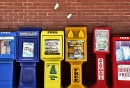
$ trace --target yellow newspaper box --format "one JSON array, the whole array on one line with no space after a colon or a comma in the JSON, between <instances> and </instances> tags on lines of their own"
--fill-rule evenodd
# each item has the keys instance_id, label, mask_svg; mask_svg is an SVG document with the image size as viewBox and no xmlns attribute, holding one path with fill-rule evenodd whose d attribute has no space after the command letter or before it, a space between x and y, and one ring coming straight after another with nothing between
<instances>
[{"instance_id":1,"label":"yellow newspaper box","mask_svg":"<svg viewBox=\"0 0 130 88\"><path fill-rule=\"evenodd\" d=\"M71 83L68 88L85 88L82 84L82 63L86 61L87 61L87 33L86 29L87 31L86 27L66 27L65 30L65 34L66 44L65 49L66 47L65 57L66 55L65 60L70 63L71 67Z\"/></svg>"},{"instance_id":2,"label":"yellow newspaper box","mask_svg":"<svg viewBox=\"0 0 130 88\"><path fill-rule=\"evenodd\" d=\"M45 61L44 62L44 88L61 88L61 62L64 58L64 31L42 31L41 34L41 60Z\"/></svg>"}]
</instances>

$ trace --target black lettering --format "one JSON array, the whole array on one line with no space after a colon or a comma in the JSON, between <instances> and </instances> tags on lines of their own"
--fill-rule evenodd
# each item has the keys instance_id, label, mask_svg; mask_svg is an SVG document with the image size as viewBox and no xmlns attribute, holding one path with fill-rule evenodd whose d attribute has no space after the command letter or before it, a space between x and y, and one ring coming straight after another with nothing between
<instances>
[{"instance_id":1,"label":"black lettering","mask_svg":"<svg viewBox=\"0 0 130 88\"><path fill-rule=\"evenodd\" d=\"M79 74L78 70L80 69L76 68L74 70L74 77L73 75L74 79L74 82L79 82Z\"/></svg>"},{"instance_id":2,"label":"black lettering","mask_svg":"<svg viewBox=\"0 0 130 88\"><path fill-rule=\"evenodd\" d=\"M78 72L74 72L74 75L78 75Z\"/></svg>"},{"instance_id":3,"label":"black lettering","mask_svg":"<svg viewBox=\"0 0 130 88\"><path fill-rule=\"evenodd\" d=\"M79 82L79 79L74 79L74 82Z\"/></svg>"},{"instance_id":4,"label":"black lettering","mask_svg":"<svg viewBox=\"0 0 130 88\"><path fill-rule=\"evenodd\" d=\"M77 79L77 76L74 76L74 79Z\"/></svg>"},{"instance_id":5,"label":"black lettering","mask_svg":"<svg viewBox=\"0 0 130 88\"><path fill-rule=\"evenodd\" d=\"M79 69L74 69L74 71L77 71Z\"/></svg>"}]
</instances>

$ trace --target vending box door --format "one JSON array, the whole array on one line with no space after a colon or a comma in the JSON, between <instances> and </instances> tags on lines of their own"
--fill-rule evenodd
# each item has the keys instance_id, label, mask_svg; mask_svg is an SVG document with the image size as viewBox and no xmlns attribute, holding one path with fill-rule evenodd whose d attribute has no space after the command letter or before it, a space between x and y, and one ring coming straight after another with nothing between
<instances>
[{"instance_id":1,"label":"vending box door","mask_svg":"<svg viewBox=\"0 0 130 88\"><path fill-rule=\"evenodd\" d=\"M15 37L13 36L1 36L0 39L0 58L15 58L15 39L14 41Z\"/></svg>"},{"instance_id":2,"label":"vending box door","mask_svg":"<svg viewBox=\"0 0 130 88\"><path fill-rule=\"evenodd\" d=\"M48 59L51 58L49 59L54 58L60 59L63 58L63 47L64 49L63 44L63 36L41 36L43 37L42 46L43 47L42 50L43 50L42 55L42 59L43 57Z\"/></svg>"},{"instance_id":3,"label":"vending box door","mask_svg":"<svg viewBox=\"0 0 130 88\"><path fill-rule=\"evenodd\" d=\"M115 52L116 52L115 54L116 60L115 58L116 61L116 65L117 63L116 67L117 65L117 79L119 84L125 84L123 85L127 84L125 85L129 84L130 80L130 40L119 40L115 41L116 48L115 46L116 49Z\"/></svg>"},{"instance_id":4,"label":"vending box door","mask_svg":"<svg viewBox=\"0 0 130 88\"><path fill-rule=\"evenodd\" d=\"M87 57L86 59L87 56L87 51L86 50L87 46L86 48L87 43L86 45L86 39L71 39L67 40L66 38L66 44L67 42L66 47L66 57L67 57L66 61L87 61Z\"/></svg>"},{"instance_id":5,"label":"vending box door","mask_svg":"<svg viewBox=\"0 0 130 88\"><path fill-rule=\"evenodd\" d=\"M129 88L130 84L130 37L113 37L112 40L112 67L113 79L112 77L113 81L113 88Z\"/></svg>"},{"instance_id":6,"label":"vending box door","mask_svg":"<svg viewBox=\"0 0 130 88\"><path fill-rule=\"evenodd\" d=\"M93 49L93 53L102 53L109 54L110 50L110 28L108 27L95 27L94 30L94 38L93 36L94 40L93 38L94 42L93 40L93 47L94 45Z\"/></svg>"},{"instance_id":7,"label":"vending box door","mask_svg":"<svg viewBox=\"0 0 130 88\"><path fill-rule=\"evenodd\" d=\"M34 62L39 61L38 54L39 50L38 52L38 39L36 38L30 38L26 39L28 38L24 39L25 38L21 39L18 40L19 44L18 51L19 49L18 54L19 56L18 61L25 62L29 61L30 63L31 61Z\"/></svg>"}]
</instances>

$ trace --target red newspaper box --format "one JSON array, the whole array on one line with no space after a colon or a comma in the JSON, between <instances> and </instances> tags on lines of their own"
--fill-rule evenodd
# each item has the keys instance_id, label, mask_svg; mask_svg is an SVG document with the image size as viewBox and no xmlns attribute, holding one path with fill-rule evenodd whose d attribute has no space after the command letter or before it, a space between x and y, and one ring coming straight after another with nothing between
<instances>
[{"instance_id":1,"label":"red newspaper box","mask_svg":"<svg viewBox=\"0 0 130 88\"><path fill-rule=\"evenodd\" d=\"M112 88L130 88L130 37L113 37L112 40L112 65L113 81Z\"/></svg>"},{"instance_id":2,"label":"red newspaper box","mask_svg":"<svg viewBox=\"0 0 130 88\"><path fill-rule=\"evenodd\" d=\"M110 28L108 27L94 27L94 35L93 39L94 37L93 41L94 39L93 44L93 53L97 54L96 55L96 83L92 86L89 88L108 88L106 84L106 56L104 55L109 54L110 50Z\"/></svg>"}]
</instances>

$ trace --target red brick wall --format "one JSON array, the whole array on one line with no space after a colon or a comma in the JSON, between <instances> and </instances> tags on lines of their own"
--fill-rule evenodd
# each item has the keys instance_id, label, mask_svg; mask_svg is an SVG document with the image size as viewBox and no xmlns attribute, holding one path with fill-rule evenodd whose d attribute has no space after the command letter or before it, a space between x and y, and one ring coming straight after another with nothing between
<instances>
[{"instance_id":1,"label":"red brick wall","mask_svg":"<svg viewBox=\"0 0 130 88\"><path fill-rule=\"evenodd\" d=\"M123 33L129 30L130 23L130 1L128 0L0 0L0 28L17 28L21 26L39 26L43 28L44 29L63 29L67 26L74 25L84 25L88 27L88 32L91 33L94 26L97 25L102 25L111 27L111 33L116 33L116 32L120 33L123 32ZM60 4L60 8L56 10L53 9L56 2L57 2ZM68 19L65 17L70 13L74 14L73 15L72 18ZM119 29L123 29L121 30L119 32Z\"/></svg>"},{"instance_id":2,"label":"red brick wall","mask_svg":"<svg viewBox=\"0 0 130 88\"><path fill-rule=\"evenodd\" d=\"M88 51L91 51L91 52L88 52L88 61L83 64L83 84L86 85L90 85L94 83L95 83L95 57L93 53L92 53L92 35L93 27L98 25L105 26L109 26L111 29L111 37L115 34L119 35L123 34L124 35L129 35L130 33L130 0L0 0L0 29L3 30L16 30L19 28L17 27L26 26L38 26L48 30L53 29L63 29L67 26L81 26L79 25L86 26L88 29L88 35L89 33L88 40ZM70 73L69 64L64 61L62 61L62 86L66 86L69 85L70 81ZM39 61L41 62L37 64L37 82L42 84L43 82L43 66L44 66L42 61ZM111 54L107 56L107 83L111 83L112 79L111 78L112 74L111 69L111 63L110 58ZM60 7L56 10L53 9L57 1L60 5ZM69 13L73 14L71 18L69 19L66 18ZM17 62L17 66L16 70L18 71L19 69L19 65ZM18 81L18 77L17 75L17 79Z\"/></svg>"}]
</instances>

